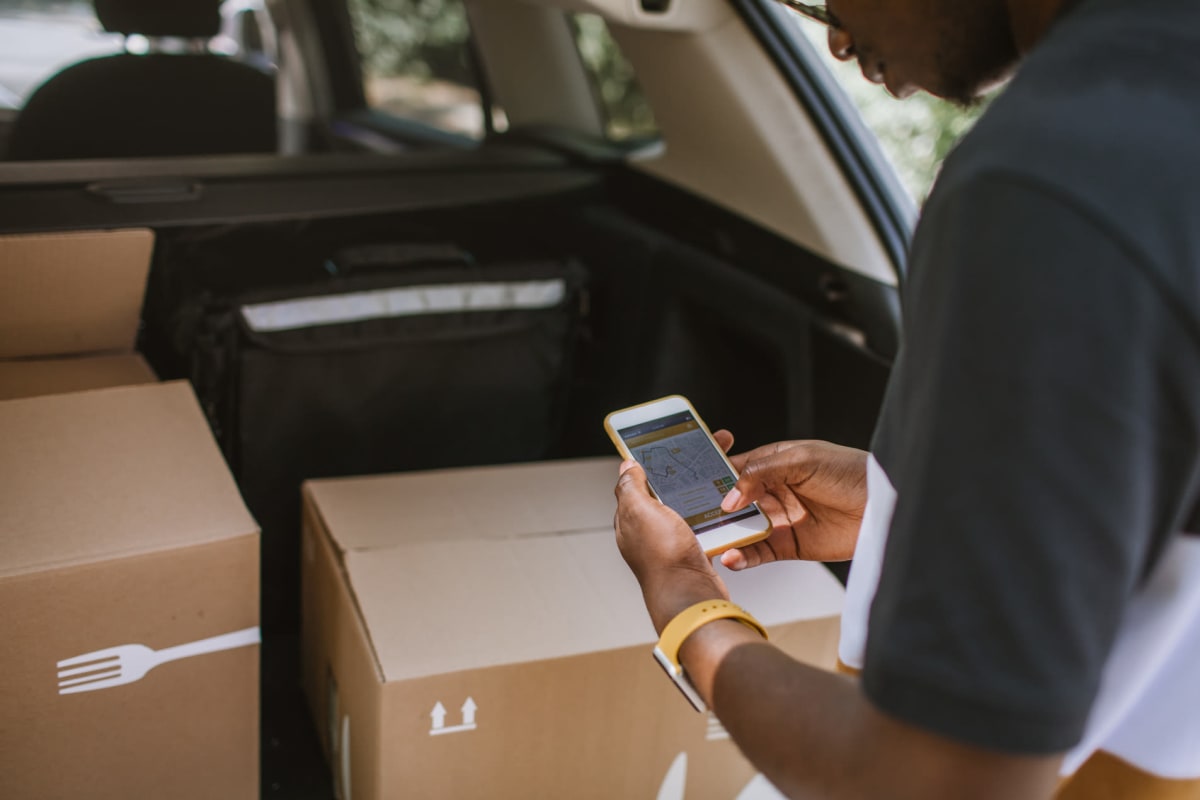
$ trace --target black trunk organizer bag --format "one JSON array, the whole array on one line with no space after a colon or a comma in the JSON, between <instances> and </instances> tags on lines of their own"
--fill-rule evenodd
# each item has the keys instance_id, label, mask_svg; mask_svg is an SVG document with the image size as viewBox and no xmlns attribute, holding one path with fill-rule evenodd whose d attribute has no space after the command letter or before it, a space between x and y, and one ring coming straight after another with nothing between
<instances>
[{"instance_id":1,"label":"black trunk organizer bag","mask_svg":"<svg viewBox=\"0 0 1200 800\"><path fill-rule=\"evenodd\" d=\"M297 627L300 483L311 478L540 460L555 456L564 419L571 364L583 303L584 269L570 260L481 266L416 267L388 274L372 273L314 287L248 294L202 312L191 359L193 383L250 508L262 527L263 619L268 629L290 632ZM379 261L379 248L366 256Z\"/></svg>"}]
</instances>

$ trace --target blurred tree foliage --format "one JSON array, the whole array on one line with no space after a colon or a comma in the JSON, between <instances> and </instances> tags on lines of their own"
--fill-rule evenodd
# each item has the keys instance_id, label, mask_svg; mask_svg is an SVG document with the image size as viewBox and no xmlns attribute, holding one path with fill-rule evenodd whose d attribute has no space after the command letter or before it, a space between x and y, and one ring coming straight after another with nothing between
<instances>
[{"instance_id":1,"label":"blurred tree foliage","mask_svg":"<svg viewBox=\"0 0 1200 800\"><path fill-rule=\"evenodd\" d=\"M473 87L478 85L469 56L469 28L462 0L348 0L364 71L375 77L402 76L419 80L439 79ZM923 94L899 102L862 77L856 65L834 61L825 46L823 29L799 22L816 50L822 54L876 135L903 182L918 203L926 197L943 159L979 116L983 107L965 110ZM569 14L580 55L591 76L597 99L606 117L608 138L619 141L643 139L658 135L654 117L629 64L614 41L603 18L589 14ZM0 0L0 7L42 5L55 0Z\"/></svg>"},{"instance_id":2,"label":"blurred tree foliage","mask_svg":"<svg viewBox=\"0 0 1200 800\"><path fill-rule=\"evenodd\" d=\"M461 0L348 0L356 41L366 74L374 78L403 77L420 80L442 80L473 87L478 84L469 57L469 26ZM628 63L600 17L588 14L570 14L569 18L583 62L592 77L597 100L605 114L609 138L620 141L649 137L658 134L653 115Z\"/></svg>"},{"instance_id":3,"label":"blurred tree foliage","mask_svg":"<svg viewBox=\"0 0 1200 800\"><path fill-rule=\"evenodd\" d=\"M470 34L462 0L348 0L357 45L364 64L364 71L376 76L403 76L421 79L441 79L468 86L475 86L477 82L469 58L469 49L465 45Z\"/></svg>"},{"instance_id":4,"label":"blurred tree foliage","mask_svg":"<svg viewBox=\"0 0 1200 800\"><path fill-rule=\"evenodd\" d=\"M875 133L903 183L918 203L923 202L932 187L942 162L958 142L973 126L986 107L986 102L965 109L923 93L901 100L896 100L880 87L867 82L856 68L851 67L852 74L847 75L845 85L867 124Z\"/></svg>"},{"instance_id":5,"label":"blurred tree foliage","mask_svg":"<svg viewBox=\"0 0 1200 800\"><path fill-rule=\"evenodd\" d=\"M572 14L570 17L580 55L592 79L594 92L606 117L606 134L610 140L623 141L652 138L658 135L658 128L651 108L644 95L631 66L612 37L607 25L600 16L589 14Z\"/></svg>"},{"instance_id":6,"label":"blurred tree foliage","mask_svg":"<svg viewBox=\"0 0 1200 800\"><path fill-rule=\"evenodd\" d=\"M874 132L902 182L919 205L927 197L943 161L957 143L971 128L982 113L990 99L977 106L965 109L923 93L901 100L894 99L885 89L866 80L855 62L839 62L828 51L825 29L799 20L799 26L817 52L829 67L859 110L868 127Z\"/></svg>"}]
</instances>

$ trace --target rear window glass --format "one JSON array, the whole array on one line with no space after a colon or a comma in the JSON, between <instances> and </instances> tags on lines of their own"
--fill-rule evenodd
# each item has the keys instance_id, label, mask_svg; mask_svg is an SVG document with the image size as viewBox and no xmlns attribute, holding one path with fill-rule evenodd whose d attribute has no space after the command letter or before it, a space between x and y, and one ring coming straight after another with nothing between
<instances>
[{"instance_id":1,"label":"rear window glass","mask_svg":"<svg viewBox=\"0 0 1200 800\"><path fill-rule=\"evenodd\" d=\"M591 79L595 96L605 121L606 137L613 142L633 142L658 138L659 131L651 108L638 82L632 66L620 49L603 18L590 14L571 14L570 18L580 56Z\"/></svg>"},{"instance_id":2,"label":"rear window glass","mask_svg":"<svg viewBox=\"0 0 1200 800\"><path fill-rule=\"evenodd\" d=\"M0 109L20 109L38 87L64 68L80 61L124 52L146 53L152 44L142 36L125 37L104 31L96 17L92 3L73 0L0 0ZM208 43L209 51L268 68L274 65L274 37L262 0L227 0L222 5L222 26L220 34ZM154 44L160 50L185 49L186 41L164 39Z\"/></svg>"},{"instance_id":3,"label":"rear window glass","mask_svg":"<svg viewBox=\"0 0 1200 800\"><path fill-rule=\"evenodd\" d=\"M462 0L349 0L348 5L361 64L366 100L370 108L394 116L417 121L451 133L482 139L487 130L479 83L471 55L470 32Z\"/></svg>"},{"instance_id":4,"label":"rear window glass","mask_svg":"<svg viewBox=\"0 0 1200 800\"><path fill-rule=\"evenodd\" d=\"M91 2L53 2L49 0L0 0L0 108L19 109L42 83L65 67L82 60L122 52L123 36L104 32L97 20Z\"/></svg>"}]
</instances>

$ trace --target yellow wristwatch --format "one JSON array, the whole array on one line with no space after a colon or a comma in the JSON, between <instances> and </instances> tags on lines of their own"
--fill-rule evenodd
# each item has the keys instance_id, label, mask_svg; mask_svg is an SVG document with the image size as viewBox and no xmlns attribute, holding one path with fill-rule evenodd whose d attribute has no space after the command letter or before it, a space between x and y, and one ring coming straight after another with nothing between
<instances>
[{"instance_id":1,"label":"yellow wristwatch","mask_svg":"<svg viewBox=\"0 0 1200 800\"><path fill-rule=\"evenodd\" d=\"M708 708L691 683L679 662L679 651L685 640L701 626L718 619L736 619L767 638L767 631L753 616L732 602L721 600L707 600L689 607L674 617L665 627L653 652L655 660L665 671L695 709L702 713Z\"/></svg>"}]
</instances>

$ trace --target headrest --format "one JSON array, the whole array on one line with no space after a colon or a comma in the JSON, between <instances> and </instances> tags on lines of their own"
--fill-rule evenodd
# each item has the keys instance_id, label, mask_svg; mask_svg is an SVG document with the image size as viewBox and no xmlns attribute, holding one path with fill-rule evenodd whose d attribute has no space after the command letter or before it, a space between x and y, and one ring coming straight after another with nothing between
<instances>
[{"instance_id":1,"label":"headrest","mask_svg":"<svg viewBox=\"0 0 1200 800\"><path fill-rule=\"evenodd\" d=\"M211 38L220 32L221 20L219 10L220 0L94 0L96 15L106 31L128 35L139 34L152 37Z\"/></svg>"}]
</instances>

